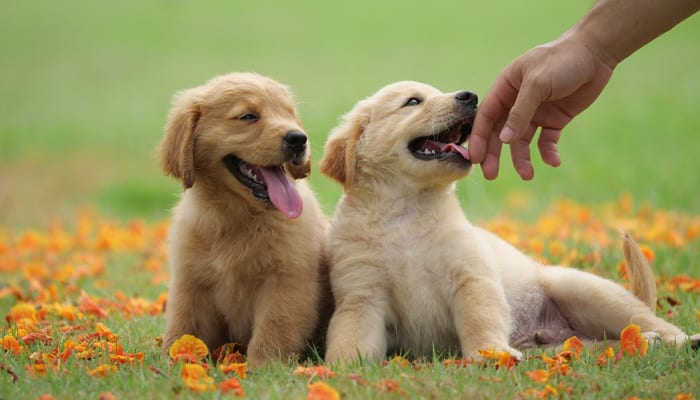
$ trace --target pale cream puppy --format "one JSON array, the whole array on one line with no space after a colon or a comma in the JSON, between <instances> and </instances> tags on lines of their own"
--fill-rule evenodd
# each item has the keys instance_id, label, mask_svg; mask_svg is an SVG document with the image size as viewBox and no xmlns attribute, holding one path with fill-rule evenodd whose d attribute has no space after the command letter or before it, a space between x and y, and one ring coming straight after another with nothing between
<instances>
[{"instance_id":1,"label":"pale cream puppy","mask_svg":"<svg viewBox=\"0 0 700 400\"><path fill-rule=\"evenodd\" d=\"M445 94L430 86L414 82L399 82L385 87L371 97L359 102L330 134L320 166L323 173L344 184L344 192L332 221L328 241L331 281L336 307L329 328L326 361L333 362L361 357L381 358L389 351L409 352L411 356L429 356L446 352L459 352L466 357L478 357L478 349L505 351L516 357L522 356L516 348L558 344L573 334L585 339L615 338L630 323L639 323L644 331L656 332L664 342L683 343L688 338L681 330L653 314L653 275L636 257L633 267L636 291L644 301L613 282L575 269L541 265L498 237L468 222L455 195L455 181L467 175L471 167L468 152L462 145L467 139L476 109L477 96L465 91ZM628 247L638 250L630 238Z\"/></svg>"},{"instance_id":2,"label":"pale cream puppy","mask_svg":"<svg viewBox=\"0 0 700 400\"><path fill-rule=\"evenodd\" d=\"M253 368L270 359L290 360L301 354L318 324L321 302L327 300L322 292L322 283L326 274L322 260L322 246L327 228L327 221L305 179L310 170L309 147L290 90L270 78L251 73L233 73L213 78L202 86L183 91L175 97L159 152L164 171L182 182L185 190L173 213L169 237L169 251L171 276L166 311L166 328L163 340L164 352L182 334L192 334L204 340L210 351L227 342L235 342L247 346L248 361Z\"/></svg>"}]
</instances>

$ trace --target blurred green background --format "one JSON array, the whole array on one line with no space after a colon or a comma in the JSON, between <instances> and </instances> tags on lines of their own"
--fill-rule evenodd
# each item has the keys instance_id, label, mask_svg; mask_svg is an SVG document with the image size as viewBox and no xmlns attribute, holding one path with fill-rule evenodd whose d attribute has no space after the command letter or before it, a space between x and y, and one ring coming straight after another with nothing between
<instances>
[{"instance_id":1,"label":"blurred green background","mask_svg":"<svg viewBox=\"0 0 700 400\"><path fill-rule=\"evenodd\" d=\"M180 192L180 185L163 175L153 156L174 92L201 84L216 75L233 71L256 71L280 80L293 88L307 131L311 134L314 160L319 161L327 133L353 104L389 82L408 79L429 83L445 91L471 89L483 97L502 68L527 49L553 39L571 26L593 3L552 0L471 2L459 1L404 2L377 0L357 0L350 2L312 1L89 1L3 0L0 22L0 224L14 226L43 225L55 217L70 217L80 206L89 205L114 218L165 218ZM700 213L700 17L696 15L633 55L619 66L601 98L565 130L560 146L564 165L554 170L536 160L534 181L521 182L505 156L500 178L485 182L478 167L458 188L469 216L477 221L496 214L512 191L534 198L534 207L547 205L553 197L565 196L581 202L608 201L627 191L639 201L692 213ZM339 197L340 188L314 169L311 182L329 214Z\"/></svg>"}]
</instances>

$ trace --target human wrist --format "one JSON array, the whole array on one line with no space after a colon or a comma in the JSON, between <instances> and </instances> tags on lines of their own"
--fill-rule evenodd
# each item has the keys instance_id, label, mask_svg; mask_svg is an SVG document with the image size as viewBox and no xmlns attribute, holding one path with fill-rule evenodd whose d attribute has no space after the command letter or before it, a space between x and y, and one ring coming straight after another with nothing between
<instances>
[{"instance_id":1,"label":"human wrist","mask_svg":"<svg viewBox=\"0 0 700 400\"><path fill-rule=\"evenodd\" d=\"M655 0L597 0L589 12L563 36L585 46L601 61L612 68L650 41L672 28L677 24L700 10L700 0L666 0L662 2Z\"/></svg>"},{"instance_id":2,"label":"human wrist","mask_svg":"<svg viewBox=\"0 0 700 400\"><path fill-rule=\"evenodd\" d=\"M571 43L575 46L585 47L590 54L603 64L607 65L612 70L633 51L626 52L616 44L616 40L619 39L619 33L614 30L599 9L594 8L581 20L569 30L563 34L560 40Z\"/></svg>"}]
</instances>

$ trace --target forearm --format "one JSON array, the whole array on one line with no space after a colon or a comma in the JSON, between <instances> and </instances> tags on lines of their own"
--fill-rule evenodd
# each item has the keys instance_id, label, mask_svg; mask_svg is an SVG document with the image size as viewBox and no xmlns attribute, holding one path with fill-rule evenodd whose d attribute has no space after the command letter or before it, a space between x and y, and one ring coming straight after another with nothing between
<instances>
[{"instance_id":1,"label":"forearm","mask_svg":"<svg viewBox=\"0 0 700 400\"><path fill-rule=\"evenodd\" d=\"M607 64L614 68L618 63L649 42L672 28L677 24L700 10L700 0L598 0L582 20L563 35L562 39L566 38L579 41L590 48L595 53Z\"/></svg>"}]
</instances>

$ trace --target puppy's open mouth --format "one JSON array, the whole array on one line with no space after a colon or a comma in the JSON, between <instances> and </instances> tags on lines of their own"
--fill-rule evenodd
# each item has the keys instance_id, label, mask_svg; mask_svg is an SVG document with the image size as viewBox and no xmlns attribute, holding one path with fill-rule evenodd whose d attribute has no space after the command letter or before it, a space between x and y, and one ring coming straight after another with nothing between
<instances>
[{"instance_id":1,"label":"puppy's open mouth","mask_svg":"<svg viewBox=\"0 0 700 400\"><path fill-rule=\"evenodd\" d=\"M303 206L302 199L287 176L282 165L266 167L247 163L235 156L230 154L223 159L226 166L231 173L240 183L249 188L254 196L262 201L272 204L286 216L291 219L296 218L302 213Z\"/></svg>"},{"instance_id":2,"label":"puppy's open mouth","mask_svg":"<svg viewBox=\"0 0 700 400\"><path fill-rule=\"evenodd\" d=\"M419 137L411 141L408 146L410 151L417 159L429 161L432 160L444 160L453 159L470 163L470 156L467 148L462 146L467 140L472 128L472 118L461 120L444 131L434 135Z\"/></svg>"}]
</instances>

